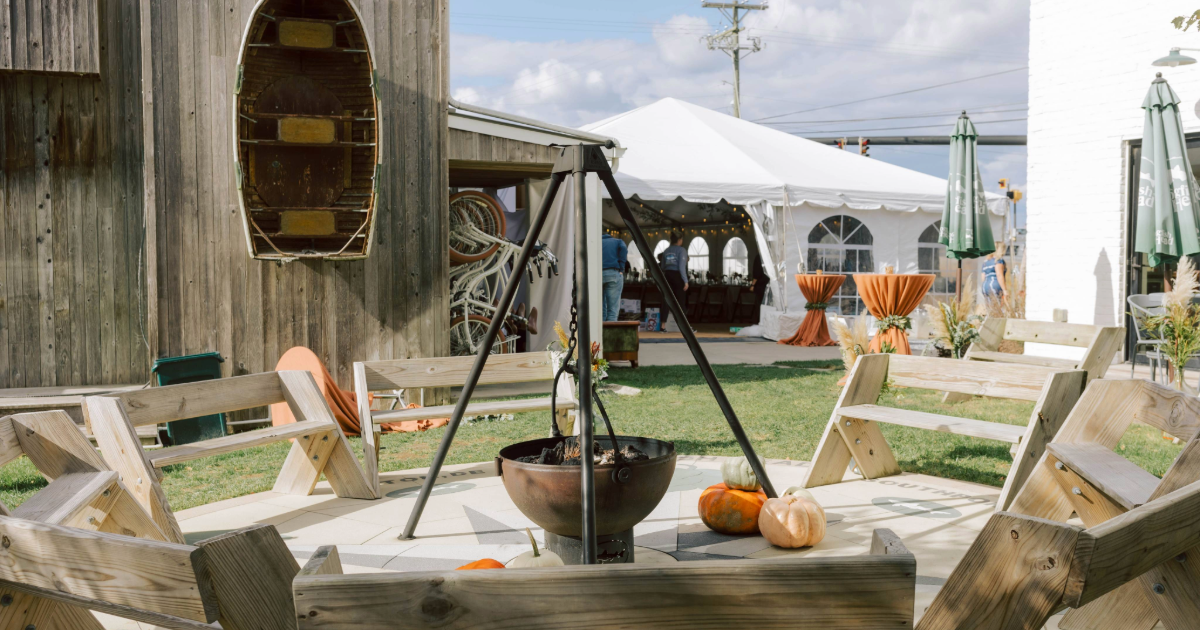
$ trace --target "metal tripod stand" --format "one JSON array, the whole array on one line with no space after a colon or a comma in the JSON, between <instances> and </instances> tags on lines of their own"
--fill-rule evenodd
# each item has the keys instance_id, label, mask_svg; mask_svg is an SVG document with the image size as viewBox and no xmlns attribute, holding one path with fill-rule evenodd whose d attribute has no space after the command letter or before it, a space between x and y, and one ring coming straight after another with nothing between
<instances>
[{"instance_id":1,"label":"metal tripod stand","mask_svg":"<svg viewBox=\"0 0 1200 630\"><path fill-rule=\"evenodd\" d=\"M616 182L600 145L580 144L562 147L553 167L550 185L532 221L523 248L513 268L520 269L528 263L559 189L568 174L573 177L576 220L575 241L575 279L578 288L576 299L579 321L577 340L579 370L577 375L579 438L581 453L592 453L594 441L592 383L589 352L591 347L590 326L585 178L588 173L595 173L604 184L625 225L630 231L654 282L659 289L729 426L769 498L777 495L743 428L725 394L688 322L683 308L672 292L666 278ZM500 329L502 318L492 320L454 409L401 538L412 539L416 528ZM584 563L596 564L596 510L593 459L585 455L581 458L582 494L582 547ZM507 285L497 307L499 313L508 312L519 284L513 281Z\"/></svg>"}]
</instances>

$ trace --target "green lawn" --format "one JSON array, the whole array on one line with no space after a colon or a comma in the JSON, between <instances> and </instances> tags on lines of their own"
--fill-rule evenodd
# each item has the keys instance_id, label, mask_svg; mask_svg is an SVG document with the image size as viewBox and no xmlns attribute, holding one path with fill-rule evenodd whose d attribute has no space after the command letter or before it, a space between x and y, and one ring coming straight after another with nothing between
<instances>
[{"instance_id":1,"label":"green lawn","mask_svg":"<svg viewBox=\"0 0 1200 630\"><path fill-rule=\"evenodd\" d=\"M715 366L715 371L759 454L769 458L810 459L840 392L836 382L844 373L839 362L788 362L767 366ZM698 369L690 366L612 368L609 381L642 389L640 396L603 395L617 433L643 435L673 441L681 455L737 455L741 453ZM903 470L1000 486L1011 462L1009 444L888 425L881 426ZM175 510L270 489L290 444L280 443L165 468L164 488ZM449 454L448 463L488 461L506 444L548 435L550 416L548 412L521 414L511 421L463 425ZM1023 425L1031 412L1032 403L978 398L955 405L943 405L937 392L901 389L884 396L879 404ZM387 471L427 466L445 430L383 436L380 469ZM1135 426L1117 447L1122 455L1158 476L1164 473L1181 448L1161 439L1160 433L1146 426ZM46 484L24 457L0 469L0 499L13 508ZM355 449L361 449L360 439L350 439Z\"/></svg>"}]
</instances>

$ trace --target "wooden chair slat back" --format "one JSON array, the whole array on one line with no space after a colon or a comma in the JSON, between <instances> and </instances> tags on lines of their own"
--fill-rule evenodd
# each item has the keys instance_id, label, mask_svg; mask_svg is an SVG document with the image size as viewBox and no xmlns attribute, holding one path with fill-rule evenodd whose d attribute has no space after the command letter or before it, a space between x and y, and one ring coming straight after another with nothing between
<instances>
[{"instance_id":1,"label":"wooden chair slat back","mask_svg":"<svg viewBox=\"0 0 1200 630\"><path fill-rule=\"evenodd\" d=\"M520 619L522 628L545 630L578 627L613 629L633 626L726 629L730 619L744 617L747 610L754 610L755 628L796 628L798 618L813 628L911 627L915 600L915 559L890 532L874 541L872 555L813 558L787 558L704 561L663 565L620 564L607 566L599 573L595 567L577 566L496 571L463 571L338 575L328 557L308 567L292 582L299 630L350 630L391 627L402 618L407 628L456 629L491 627L497 619ZM739 596L729 598L730 578L735 577Z\"/></svg>"},{"instance_id":2,"label":"wooden chair slat back","mask_svg":"<svg viewBox=\"0 0 1200 630\"><path fill-rule=\"evenodd\" d=\"M368 391L416 388L430 388L463 385L475 360L475 356L435 358L362 362ZM550 352L531 352L527 353L495 354L489 357L479 380L478 385L515 383L552 380L554 375L553 363Z\"/></svg>"},{"instance_id":3,"label":"wooden chair slat back","mask_svg":"<svg viewBox=\"0 0 1200 630\"><path fill-rule=\"evenodd\" d=\"M1003 336L1005 340L1042 343L1056 345L1079 347L1085 348L1091 345L1094 338L1102 327L1092 325L1057 322L1050 322L1016 319L1005 319Z\"/></svg>"},{"instance_id":4,"label":"wooden chair slat back","mask_svg":"<svg viewBox=\"0 0 1200 630\"><path fill-rule=\"evenodd\" d=\"M889 355L888 378L898 386L1019 400L1037 401L1041 395L1049 376L1062 369L1039 366L967 361L930 357L903 355Z\"/></svg>"},{"instance_id":5,"label":"wooden chair slat back","mask_svg":"<svg viewBox=\"0 0 1200 630\"><path fill-rule=\"evenodd\" d=\"M19 458L23 453L22 449L11 420L11 416L5 416L0 419L0 467L15 459Z\"/></svg>"},{"instance_id":6,"label":"wooden chair slat back","mask_svg":"<svg viewBox=\"0 0 1200 630\"><path fill-rule=\"evenodd\" d=\"M1200 524L1200 480L1084 531L1077 546L1063 601L1069 606L1077 608L1097 599L1162 563L1177 557L1197 545L1196 531Z\"/></svg>"},{"instance_id":7,"label":"wooden chair slat back","mask_svg":"<svg viewBox=\"0 0 1200 630\"><path fill-rule=\"evenodd\" d=\"M263 406L284 401L285 395L277 372L256 374L138 390L116 396L130 422L136 427Z\"/></svg>"},{"instance_id":8,"label":"wooden chair slat back","mask_svg":"<svg viewBox=\"0 0 1200 630\"><path fill-rule=\"evenodd\" d=\"M204 622L212 622L218 619L218 607L215 594L207 580L203 555L196 547L46 524L12 517L0 516L0 579L18 585L24 590L53 600L79 603L81 599L96 602L95 610L112 610L116 607L125 607Z\"/></svg>"},{"instance_id":9,"label":"wooden chair slat back","mask_svg":"<svg viewBox=\"0 0 1200 630\"><path fill-rule=\"evenodd\" d=\"M65 474L102 471L110 469L67 413L61 410L17 414L7 419L14 432L21 450L41 473L51 481Z\"/></svg>"}]
</instances>

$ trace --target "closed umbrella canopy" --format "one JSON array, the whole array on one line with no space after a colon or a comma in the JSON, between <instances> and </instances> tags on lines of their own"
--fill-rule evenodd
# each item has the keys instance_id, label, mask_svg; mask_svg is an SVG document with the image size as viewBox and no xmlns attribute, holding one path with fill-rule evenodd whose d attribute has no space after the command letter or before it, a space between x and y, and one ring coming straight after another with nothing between
<instances>
[{"instance_id":1,"label":"closed umbrella canopy","mask_svg":"<svg viewBox=\"0 0 1200 630\"><path fill-rule=\"evenodd\" d=\"M1180 256L1200 253L1200 235L1196 204L1196 184L1188 158L1178 107L1180 100L1160 74L1153 82L1142 106L1145 110L1145 117L1142 154L1140 165L1135 251L1147 254L1151 266L1177 260Z\"/></svg>"},{"instance_id":2,"label":"closed umbrella canopy","mask_svg":"<svg viewBox=\"0 0 1200 630\"><path fill-rule=\"evenodd\" d=\"M939 243L947 246L947 257L960 260L975 258L992 253L995 249L991 227L987 215L987 201L977 159L977 131L964 110L957 122L950 142L950 166L946 196L943 208Z\"/></svg>"}]
</instances>

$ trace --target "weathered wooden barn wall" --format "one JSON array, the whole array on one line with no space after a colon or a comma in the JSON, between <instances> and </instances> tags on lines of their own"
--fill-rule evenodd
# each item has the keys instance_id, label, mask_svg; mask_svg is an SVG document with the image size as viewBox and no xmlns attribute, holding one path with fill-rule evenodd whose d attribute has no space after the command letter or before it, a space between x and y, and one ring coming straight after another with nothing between
<instances>
[{"instance_id":1,"label":"weathered wooden barn wall","mask_svg":"<svg viewBox=\"0 0 1200 630\"><path fill-rule=\"evenodd\" d=\"M448 355L447 101L448 97L448 0L354 0L369 36L378 68L382 119L379 211L371 256L364 261L330 262L303 260L281 265L249 258L237 205L230 114L242 33L257 3L252 0L214 0L203 2L148 0L147 31L142 47L150 52L143 82L153 90L153 115L145 122L154 158L147 163L147 195L155 237L150 245L156 263L150 285L157 291L150 305L155 353L163 357L215 350L226 356L225 375L269 370L290 346L311 347L347 388L354 360Z\"/></svg>"},{"instance_id":2,"label":"weathered wooden barn wall","mask_svg":"<svg viewBox=\"0 0 1200 630\"><path fill-rule=\"evenodd\" d=\"M106 0L100 3L93 34L85 35L96 49L99 77L0 71L0 201L4 213L0 231L0 388L143 382L148 378L148 348L143 336L145 304L144 278L139 270L143 242L141 121L137 0ZM6 20L0 50L26 47L13 16L25 11L26 3L0 0L0 12ZM45 10L31 13L47 24L64 24L50 8L71 9L96 2L28 3Z\"/></svg>"},{"instance_id":3,"label":"weathered wooden barn wall","mask_svg":"<svg viewBox=\"0 0 1200 630\"><path fill-rule=\"evenodd\" d=\"M95 74L100 72L99 31L98 0L0 0L0 70L10 70L80 74Z\"/></svg>"}]
</instances>

